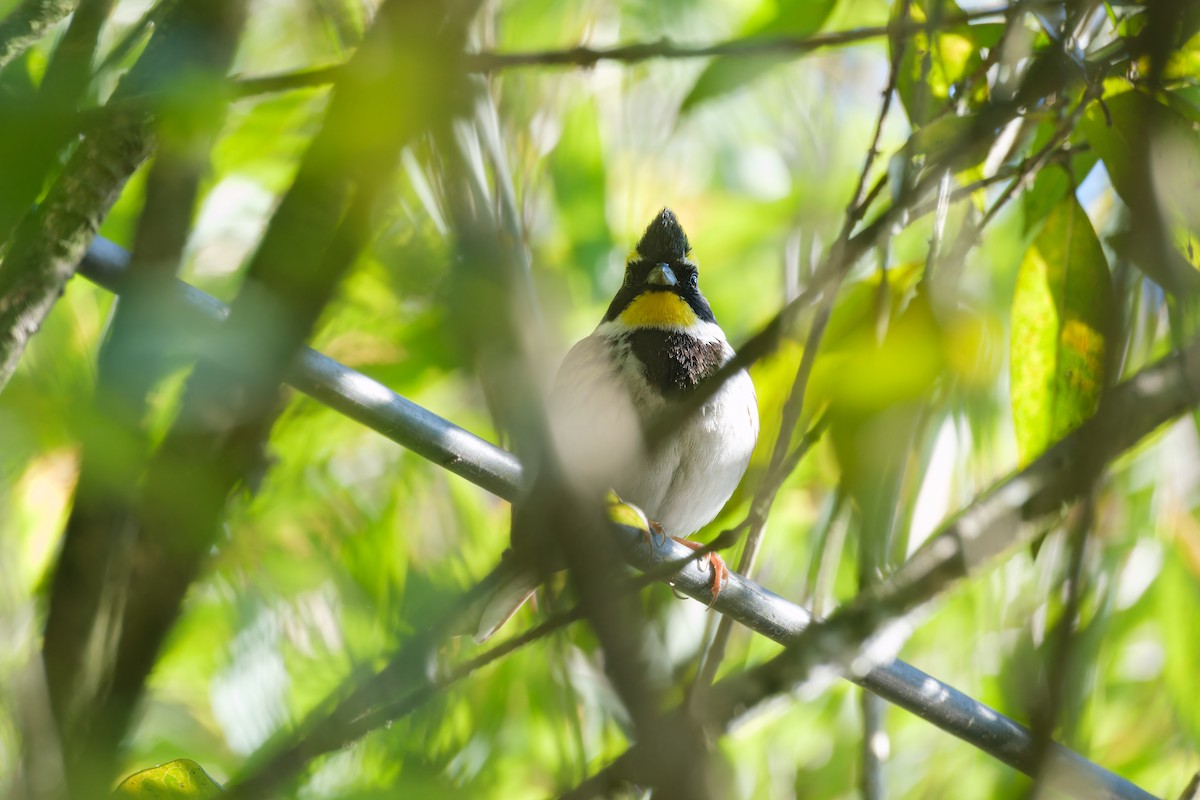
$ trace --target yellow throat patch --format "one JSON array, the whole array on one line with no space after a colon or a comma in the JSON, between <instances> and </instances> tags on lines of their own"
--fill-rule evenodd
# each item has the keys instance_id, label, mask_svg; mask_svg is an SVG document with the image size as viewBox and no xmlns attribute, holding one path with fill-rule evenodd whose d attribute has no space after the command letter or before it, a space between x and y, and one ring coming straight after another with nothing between
<instances>
[{"instance_id":1,"label":"yellow throat patch","mask_svg":"<svg viewBox=\"0 0 1200 800\"><path fill-rule=\"evenodd\" d=\"M698 322L698 317L686 301L673 292L667 291L646 291L630 303L619 315L619 320L626 325L632 327L690 327Z\"/></svg>"}]
</instances>

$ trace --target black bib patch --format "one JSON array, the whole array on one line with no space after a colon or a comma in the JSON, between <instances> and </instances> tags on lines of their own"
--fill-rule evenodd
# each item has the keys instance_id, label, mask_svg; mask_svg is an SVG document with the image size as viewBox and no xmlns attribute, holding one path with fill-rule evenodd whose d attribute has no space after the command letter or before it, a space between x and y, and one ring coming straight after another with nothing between
<instances>
[{"instance_id":1,"label":"black bib patch","mask_svg":"<svg viewBox=\"0 0 1200 800\"><path fill-rule=\"evenodd\" d=\"M667 396L683 394L695 388L700 382L719 369L723 362L723 345L718 342L705 342L685 333L651 328L642 328L629 333L625 338L633 355L639 360L648 383Z\"/></svg>"}]
</instances>

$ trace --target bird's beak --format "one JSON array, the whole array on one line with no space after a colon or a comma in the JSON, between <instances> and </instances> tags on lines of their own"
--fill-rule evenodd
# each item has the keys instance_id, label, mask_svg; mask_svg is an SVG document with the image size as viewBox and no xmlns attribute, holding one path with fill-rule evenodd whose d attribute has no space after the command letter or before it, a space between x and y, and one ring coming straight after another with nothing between
<instances>
[{"instance_id":1,"label":"bird's beak","mask_svg":"<svg viewBox=\"0 0 1200 800\"><path fill-rule=\"evenodd\" d=\"M650 285L669 287L677 285L678 281L672 269L665 263L659 263L652 268L647 275L645 282Z\"/></svg>"}]
</instances>

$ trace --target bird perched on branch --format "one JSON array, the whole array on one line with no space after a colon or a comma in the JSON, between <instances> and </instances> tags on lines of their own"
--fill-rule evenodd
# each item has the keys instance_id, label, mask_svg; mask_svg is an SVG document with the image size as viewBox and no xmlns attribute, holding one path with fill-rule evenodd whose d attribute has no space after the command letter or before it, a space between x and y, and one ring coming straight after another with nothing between
<instances>
[{"instance_id":1,"label":"bird perched on branch","mask_svg":"<svg viewBox=\"0 0 1200 800\"><path fill-rule=\"evenodd\" d=\"M624 279L597 329L570 349L560 369L549 404L550 431L567 479L581 490L597 493L610 485L623 500L643 510L652 528L694 549L700 546L684 538L710 522L729 499L745 472L757 439L759 424L754 386L744 369L733 374L697 409L687 413L688 395L735 355L699 286L699 269L686 235L672 211L664 208L653 220L627 259ZM537 585L537 578L527 572L507 578L487 602L475 638L485 640L517 610ZM727 570L719 557L709 553L715 599ZM666 433L649 442L647 428L664 420Z\"/></svg>"}]
</instances>

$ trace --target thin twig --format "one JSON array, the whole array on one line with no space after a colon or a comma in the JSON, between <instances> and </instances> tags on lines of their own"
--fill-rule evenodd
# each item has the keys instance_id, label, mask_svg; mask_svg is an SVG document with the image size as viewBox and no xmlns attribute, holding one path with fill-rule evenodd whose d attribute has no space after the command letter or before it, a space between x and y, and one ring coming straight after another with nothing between
<instances>
[{"instance_id":1,"label":"thin twig","mask_svg":"<svg viewBox=\"0 0 1200 800\"><path fill-rule=\"evenodd\" d=\"M1090 102L1100 95L1103 89L1103 71L1094 76L1075 105L1059 124L1051 137L1036 153L1022 161L1014 170L1003 173L1006 178L1012 177L992 202L978 221L964 226L957 237L948 256L952 261L962 258L979 240L986 227L1016 194L1029 178L1040 170L1056 156L1068 140L1078 119ZM1000 179L1000 173L987 180L988 185ZM980 188L985 182L980 181L966 188Z\"/></svg>"},{"instance_id":2,"label":"thin twig","mask_svg":"<svg viewBox=\"0 0 1200 800\"><path fill-rule=\"evenodd\" d=\"M889 75L871 144L864 161L853 203L848 209L843 237L848 237L852 229L865 214L874 197L874 191L864 194L867 177L879 152L878 147L897 87L900 71L908 43L907 39L895 37L892 41L892 56L889 66ZM879 800L882 796L881 757L877 735L882 733L883 707L878 697L861 691L860 702L863 724L860 784L864 800ZM910 20L911 9L909 0L903 0L897 18L905 23ZM909 175L907 159L901 174L901 191L907 186ZM942 5L940 2L930 20L935 21L942 19ZM886 260L881 256L880 269L886 277ZM865 563L864 548L860 548L860 564ZM883 175L874 188L883 187ZM881 282L881 289L886 290L885 284Z\"/></svg>"},{"instance_id":3,"label":"thin twig","mask_svg":"<svg viewBox=\"0 0 1200 800\"><path fill-rule=\"evenodd\" d=\"M850 680L869 680L879 669L877 661L897 646L913 621L902 622L974 570L1035 535L1030 523L1051 514L1080 493L1110 461L1159 427L1200 402L1200 337L1186 348L1142 370L1115 388L1097 414L1024 469L999 482L942 527L895 575L789 641L784 653L755 668L717 683L707 709L713 734L719 734L760 703L791 690L820 668L826 677L830 670ZM1055 767L1047 771L1047 781L1055 788L1076 797L1151 798L1149 794L1121 779L1075 769L1078 757L1054 744ZM578 796L589 796L635 768L636 757L628 752L587 783L590 789ZM1019 751L1005 751L1000 759L1028 775L1036 764L1023 746Z\"/></svg>"},{"instance_id":4,"label":"thin twig","mask_svg":"<svg viewBox=\"0 0 1200 800\"><path fill-rule=\"evenodd\" d=\"M705 45L678 45L666 39L653 42L635 43L608 48L577 47L517 53L481 52L467 55L465 59L467 71L489 73L518 67L541 66L590 67L602 61L633 63L654 59L687 59L720 56L735 57L778 56L797 56L823 48L846 45L886 36L905 37L937 29L936 23L908 21L902 24L895 23L797 37L743 38ZM336 79L342 65L329 66L258 77L244 77L236 81L237 93L240 97L326 85ZM1006 4L944 17L939 23L949 26L968 23L1008 13L1012 6Z\"/></svg>"},{"instance_id":5,"label":"thin twig","mask_svg":"<svg viewBox=\"0 0 1200 800\"><path fill-rule=\"evenodd\" d=\"M439 694L488 666L585 618L582 603L554 613L532 628L432 677L420 686L396 697L400 688L395 676L409 674L411 664L419 661L453 624L454 620L485 593L477 586L450 604L450 611L419 640L408 643L389 658L386 667L357 685L335 690L334 696L341 694L346 698L339 703L327 698L300 728L307 733L298 734L285 746L275 746L269 756L266 748L247 759L254 766L227 786L228 800L259 797L272 789L286 784L303 766L314 758L345 747L374 730L399 721L417 710ZM715 542L696 552L669 542L662 543L686 554L682 557L668 558L612 588L612 597L636 594L652 584L678 576L680 572L696 566L699 554L711 551ZM626 546L639 541L644 532L626 528L623 534ZM370 698L364 708L363 698Z\"/></svg>"},{"instance_id":6,"label":"thin twig","mask_svg":"<svg viewBox=\"0 0 1200 800\"><path fill-rule=\"evenodd\" d=\"M707 402L731 376L746 368L774 350L802 311L836 289L849 271L867 251L889 235L894 225L909 218L911 212L941 177L940 167L954 164L979 136L989 135L1024 112L1024 103L1032 102L1030 97L994 103L980 110L967 130L939 152L937 161L914 184L901 186L894 202L854 235L838 241L818 268L808 287L786 305L757 333L739 347L735 356L689 394L686 400L648 426L647 441L652 447ZM1052 92L1054 88L1039 86L1029 89L1031 96L1039 91Z\"/></svg>"},{"instance_id":7,"label":"thin twig","mask_svg":"<svg viewBox=\"0 0 1200 800\"><path fill-rule=\"evenodd\" d=\"M842 271L823 296L813 321L789 395L782 411L780 425L766 473L752 503L750 514L744 524L749 530L738 568L742 574L752 575L754 563L760 550L770 509L784 481L798 462L785 464L794 431L801 421L810 374L834 305L839 287L846 271ZM879 145L895 91L906 40L896 36L899 42L893 50L888 79L882 94L881 106L864 162L848 204L841 232L833 247L835 254L845 247L855 227L860 223L883 180L877 181L870 193L866 189L868 177L879 153ZM701 665L693 684L692 703L701 704L723 660L733 624L723 617L713 638L701 659ZM898 19L901 27L909 22L909 2L905 0Z\"/></svg>"},{"instance_id":8,"label":"thin twig","mask_svg":"<svg viewBox=\"0 0 1200 800\"><path fill-rule=\"evenodd\" d=\"M1034 774L1035 781L1028 795L1032 799L1040 796L1040 788L1050 767L1048 760L1048 749L1071 687L1070 677L1077 644L1076 632L1085 589L1083 565L1085 552L1095 520L1095 485L1077 505L1077 516L1070 530L1067 573L1065 578L1066 602L1056 628L1057 635L1048 650L1049 667L1045 687L1044 703L1039 703L1034 712L1032 730L1037 747Z\"/></svg>"}]
</instances>

